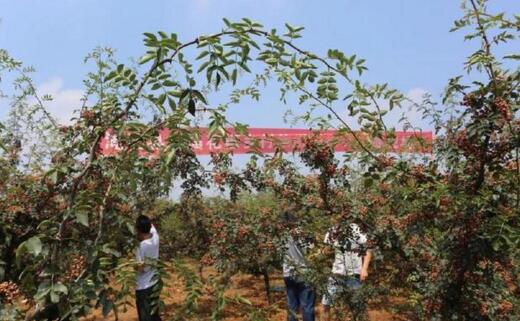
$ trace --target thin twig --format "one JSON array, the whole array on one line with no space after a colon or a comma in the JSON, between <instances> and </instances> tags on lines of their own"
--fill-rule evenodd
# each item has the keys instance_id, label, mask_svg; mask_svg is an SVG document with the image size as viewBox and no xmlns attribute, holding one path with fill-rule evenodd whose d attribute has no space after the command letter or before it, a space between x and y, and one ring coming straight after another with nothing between
<instances>
[{"instance_id":1,"label":"thin twig","mask_svg":"<svg viewBox=\"0 0 520 321\"><path fill-rule=\"evenodd\" d=\"M363 143L352 128L348 125L336 111L330 106L325 103L309 91L303 87L299 86L298 87L299 91L300 90L316 101L327 109L338 119L354 138L361 148L369 155L374 159L379 161L379 158L370 151Z\"/></svg>"},{"instance_id":2,"label":"thin twig","mask_svg":"<svg viewBox=\"0 0 520 321\"><path fill-rule=\"evenodd\" d=\"M284 43L298 52L308 57L308 58L317 60L321 62L328 68L334 71L338 74L342 76L349 84L354 86L355 82L345 73L341 72L341 71L329 63L327 60L309 52L301 49L296 46L290 41L284 40ZM371 90L366 90L366 94L367 94L374 105L379 112L379 117L382 124L385 130L388 131L386 126L382 118L381 113L382 108L375 97L370 91Z\"/></svg>"},{"instance_id":3,"label":"thin twig","mask_svg":"<svg viewBox=\"0 0 520 321\"><path fill-rule=\"evenodd\" d=\"M482 23L481 19L480 12L474 0L470 0L470 4L471 3L474 10L475 18L476 18L477 26L481 35L483 42L483 46L487 56L492 58L491 49L491 44L489 40L485 29ZM485 64L489 72L491 77L491 81L493 85L493 88L496 95L496 76L494 68L492 62L490 62Z\"/></svg>"}]
</instances>

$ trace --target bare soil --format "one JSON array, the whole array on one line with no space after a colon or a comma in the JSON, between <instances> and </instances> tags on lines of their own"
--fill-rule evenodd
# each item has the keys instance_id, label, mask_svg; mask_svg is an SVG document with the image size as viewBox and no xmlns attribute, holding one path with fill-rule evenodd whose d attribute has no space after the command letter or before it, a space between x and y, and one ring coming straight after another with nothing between
<instances>
[{"instance_id":1,"label":"bare soil","mask_svg":"<svg viewBox=\"0 0 520 321\"><path fill-rule=\"evenodd\" d=\"M238 275L231 278L229 288L225 293L227 297L231 298L238 295L250 301L252 305L230 301L226 305L221 315L221 320L228 321L251 320L251 313L264 313L268 320L277 321L283 321L287 320L285 296L283 289L283 279L279 276L271 276L271 286L280 290L272 293L272 304L268 304L265 291L263 278L249 275ZM184 283L174 274L172 278L162 291L161 298L165 301L166 308L161 314L163 321L178 320L210 320L215 304L214 296L210 295L207 287L198 302L198 308L193 315L180 317L185 298ZM384 304L371 304L369 312L370 321L407 320L404 316L392 314ZM138 321L136 309L132 306L121 307L118 313L117 321ZM112 312L105 318L99 310L87 317L83 321L117 320ZM205 269L202 277L207 278L216 273L211 269ZM321 320L322 306L317 302L317 321Z\"/></svg>"}]
</instances>

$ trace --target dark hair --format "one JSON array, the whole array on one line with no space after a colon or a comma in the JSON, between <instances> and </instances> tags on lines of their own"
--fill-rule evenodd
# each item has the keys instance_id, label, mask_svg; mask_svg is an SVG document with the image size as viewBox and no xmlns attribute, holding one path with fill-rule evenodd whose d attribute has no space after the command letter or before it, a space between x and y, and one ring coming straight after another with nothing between
<instances>
[{"instance_id":1,"label":"dark hair","mask_svg":"<svg viewBox=\"0 0 520 321\"><path fill-rule=\"evenodd\" d=\"M144 215L141 215L137 218L136 223L136 228L138 232L143 233L150 233L151 227L151 222L150 218Z\"/></svg>"}]
</instances>

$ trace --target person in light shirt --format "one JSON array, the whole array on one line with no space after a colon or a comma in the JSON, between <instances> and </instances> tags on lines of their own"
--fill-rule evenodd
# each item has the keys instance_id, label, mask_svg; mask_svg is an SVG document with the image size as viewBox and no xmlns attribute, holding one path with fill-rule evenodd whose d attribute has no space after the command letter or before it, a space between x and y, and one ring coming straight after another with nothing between
<instances>
[{"instance_id":1,"label":"person in light shirt","mask_svg":"<svg viewBox=\"0 0 520 321\"><path fill-rule=\"evenodd\" d=\"M324 307L324 321L330 320L330 309L342 288L352 290L359 289L367 278L369 266L372 256L371 250L367 250L363 253L362 248L366 245L367 237L361 231L356 224L351 224L348 238L340 243L337 229L333 229L325 235L324 243L331 245L335 252L334 262L332 268L332 275L329 279L327 287L327 293L323 296L322 303Z\"/></svg>"},{"instance_id":2,"label":"person in light shirt","mask_svg":"<svg viewBox=\"0 0 520 321\"><path fill-rule=\"evenodd\" d=\"M157 282L156 271L149 262L158 260L159 256L159 234L147 216L142 215L137 218L136 223L137 237L140 242L136 252L136 259L138 263L137 269L136 290L136 305L139 321L161 321L157 308L152 314L152 295L154 291L154 286Z\"/></svg>"},{"instance_id":3,"label":"person in light shirt","mask_svg":"<svg viewBox=\"0 0 520 321\"><path fill-rule=\"evenodd\" d=\"M315 321L315 305L316 291L311 285L300 279L301 278L297 275L307 269L307 263L306 256L309 249L313 247L312 241L305 236L295 216L289 213L285 213L284 217L288 230L286 237L286 249L283 262L283 274L286 287L288 315L288 321L297 321L297 313L301 309L303 321Z\"/></svg>"}]
</instances>

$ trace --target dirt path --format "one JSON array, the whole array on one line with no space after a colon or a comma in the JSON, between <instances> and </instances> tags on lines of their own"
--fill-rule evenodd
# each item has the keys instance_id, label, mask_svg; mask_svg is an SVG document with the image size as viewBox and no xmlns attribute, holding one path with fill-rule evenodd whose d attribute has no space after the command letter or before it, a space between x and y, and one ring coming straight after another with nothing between
<instances>
[{"instance_id":1,"label":"dirt path","mask_svg":"<svg viewBox=\"0 0 520 321\"><path fill-rule=\"evenodd\" d=\"M273 304L269 305L266 298L263 280L261 277L256 277L248 275L241 275L231 278L231 284L225 294L229 297L234 297L238 295L250 301L252 306L242 303L230 302L226 305L222 313L222 320L227 321L252 320L251 316L255 314L264 314L268 320L277 321L283 321L287 320L285 306L285 293L282 291L277 291L273 293ZM166 308L162 316L163 321L175 320L182 308L185 299L184 286L181 280L174 276L162 293L162 298L165 302ZM202 295L199 301L197 313L189 317L184 318L181 320L210 320L214 307L214 298L206 293ZM403 320L382 309L370 309L369 316L371 321L376 321ZM128 306L125 312L122 307L118 314L119 321L137 321L137 314L134 307ZM115 320L113 313L106 318L104 318L99 310L92 315L83 319L87 321ZM272 286L281 290L283 289L283 281L281 277L274 277L272 281ZM322 307L319 303L317 306L317 320L320 320ZM208 277L207 271L203 276Z\"/></svg>"}]
</instances>

